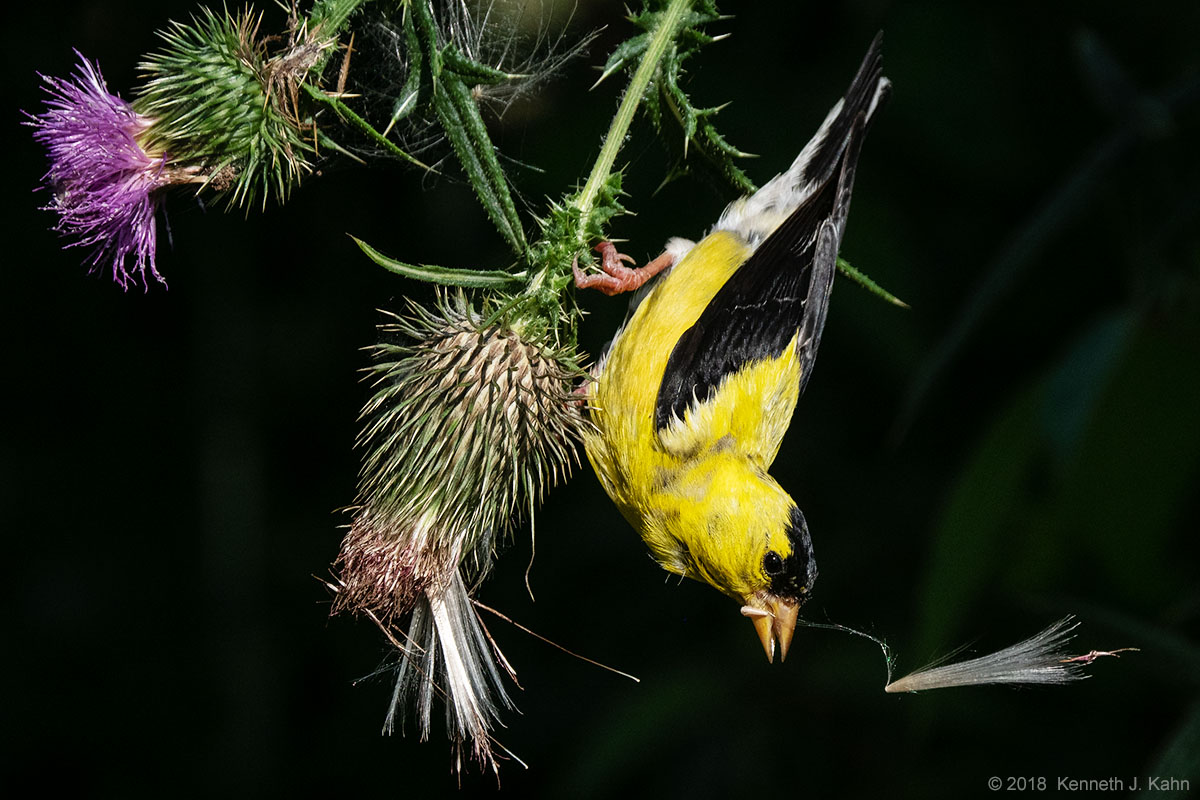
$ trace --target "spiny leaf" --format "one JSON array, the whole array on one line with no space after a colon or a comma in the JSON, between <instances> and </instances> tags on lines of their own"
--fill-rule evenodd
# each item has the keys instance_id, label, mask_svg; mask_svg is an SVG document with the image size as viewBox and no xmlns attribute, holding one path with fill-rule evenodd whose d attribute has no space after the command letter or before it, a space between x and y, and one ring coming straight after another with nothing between
<instances>
[{"instance_id":1,"label":"spiny leaf","mask_svg":"<svg viewBox=\"0 0 1200 800\"><path fill-rule=\"evenodd\" d=\"M413 279L445 286L484 289L515 289L524 284L526 280L524 273L515 274L497 270L476 270L452 268L429 265L414 265L388 258L365 242L353 236L351 237L364 253L376 263L394 273Z\"/></svg>"},{"instance_id":2,"label":"spiny leaf","mask_svg":"<svg viewBox=\"0 0 1200 800\"><path fill-rule=\"evenodd\" d=\"M909 305L881 287L869 277L855 268L842 258L837 258L837 267L840 272L873 294L894 305L904 308L909 308Z\"/></svg>"},{"instance_id":3,"label":"spiny leaf","mask_svg":"<svg viewBox=\"0 0 1200 800\"><path fill-rule=\"evenodd\" d=\"M304 84L304 88L307 94L314 99L329 106L341 117L396 156L430 172L437 172L433 168L427 165L398 146L384 135L380 133L364 119L338 98L308 84Z\"/></svg>"},{"instance_id":4,"label":"spiny leaf","mask_svg":"<svg viewBox=\"0 0 1200 800\"><path fill-rule=\"evenodd\" d=\"M464 81L474 84L495 85L520 77L470 59L465 56L453 45L448 45L443 49L442 54L446 68Z\"/></svg>"},{"instance_id":5,"label":"spiny leaf","mask_svg":"<svg viewBox=\"0 0 1200 800\"><path fill-rule=\"evenodd\" d=\"M434 107L455 152L488 215L517 255L525 256L528 248L520 218L508 188L508 184L470 88L456 75L444 73L434 98Z\"/></svg>"}]
</instances>

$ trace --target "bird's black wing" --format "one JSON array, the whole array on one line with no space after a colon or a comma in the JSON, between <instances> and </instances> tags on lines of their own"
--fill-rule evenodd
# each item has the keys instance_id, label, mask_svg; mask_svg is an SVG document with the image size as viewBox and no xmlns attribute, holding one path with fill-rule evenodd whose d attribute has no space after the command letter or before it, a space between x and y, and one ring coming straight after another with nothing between
<instances>
[{"instance_id":1,"label":"bird's black wing","mask_svg":"<svg viewBox=\"0 0 1200 800\"><path fill-rule=\"evenodd\" d=\"M880 80L877 37L847 95L843 111L851 117L846 125L836 122L831 129L841 132L839 140L827 135L813 162L827 165L809 171L810 178L825 173L814 191L758 248L717 293L695 323L680 338L669 357L656 400L655 427L661 431L675 418L682 419L688 406L708 400L727 375L737 372L750 362L778 357L798 333L797 345L801 368L801 393L811 373L825 319L839 245L844 231L857 160L866 130L870 105ZM870 92L858 87L869 82Z\"/></svg>"},{"instance_id":2,"label":"bird's black wing","mask_svg":"<svg viewBox=\"0 0 1200 800\"><path fill-rule=\"evenodd\" d=\"M657 430L666 428L674 418L682 419L688 406L708 400L727 375L737 372L750 362L778 357L800 329L801 385L807 380L823 326L835 265L838 240L836 223L831 220L832 201L838 193L831 182L788 218L728 280L690 328L678 340L668 360L656 399L655 420Z\"/></svg>"}]
</instances>

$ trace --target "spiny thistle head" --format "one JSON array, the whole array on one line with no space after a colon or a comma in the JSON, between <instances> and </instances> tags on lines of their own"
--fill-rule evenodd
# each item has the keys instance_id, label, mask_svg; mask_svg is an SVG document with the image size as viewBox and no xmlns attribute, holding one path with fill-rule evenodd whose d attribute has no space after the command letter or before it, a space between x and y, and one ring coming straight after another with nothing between
<instances>
[{"instance_id":1,"label":"spiny thistle head","mask_svg":"<svg viewBox=\"0 0 1200 800\"><path fill-rule=\"evenodd\" d=\"M204 9L188 24L176 22L161 34L166 46L149 57L139 66L147 80L134 104L139 113L153 119L148 135L154 146L171 154L174 159L193 165L203 174L207 186L228 194L230 205L245 206L261 197L264 206L269 195L284 200L292 187L310 167L305 156L312 149L304 140L298 119L295 87L331 43L314 40L303 27L294 32L286 52L271 57L258 33L260 17L248 11L236 16Z\"/></svg>"},{"instance_id":2,"label":"spiny thistle head","mask_svg":"<svg viewBox=\"0 0 1200 800\"><path fill-rule=\"evenodd\" d=\"M410 314L380 327L386 337L402 336L406 341L374 346L376 392L363 411L365 424L358 443L365 451L355 515L335 565L338 572L334 610L362 613L374 620L399 649L395 691L384 730L391 732L398 711L414 710L423 739L427 738L435 692L446 700L447 724L461 770L464 744L477 762L494 767L491 730L501 708L510 707L494 649L471 602L471 594L488 572L497 546L521 511L531 512L547 487L567 475L574 462L583 421L570 386L579 373L568 353L518 334L525 327L487 322L459 295L442 298L433 310L411 305ZM403 615L410 615L407 632L393 635Z\"/></svg>"},{"instance_id":3,"label":"spiny thistle head","mask_svg":"<svg viewBox=\"0 0 1200 800\"><path fill-rule=\"evenodd\" d=\"M459 567L470 586L485 577L498 544L518 514L532 511L546 487L569 474L583 420L569 392L577 373L569 358L500 325L485 325L460 294L432 310L413 305L410 314L380 328L387 335L401 334L411 341L374 347L376 392L365 408L359 446L365 451L356 513L338 559L340 583L335 609L370 613L384 625L408 611L419 596L438 596Z\"/></svg>"},{"instance_id":4,"label":"spiny thistle head","mask_svg":"<svg viewBox=\"0 0 1200 800\"><path fill-rule=\"evenodd\" d=\"M54 196L46 208L59 214L55 229L72 240L68 245L92 249L87 261L93 270L111 266L114 280L126 289L139 279L147 286L146 270L158 281L166 284L155 264L156 227L155 218L165 186L195 180L187 169L177 167L166 154L147 145L147 130L152 122L119 97L109 92L98 67L81 56L76 75L67 80L42 75L49 96L44 113L26 120L34 129L34 138L46 147L51 162L44 179Z\"/></svg>"}]
</instances>

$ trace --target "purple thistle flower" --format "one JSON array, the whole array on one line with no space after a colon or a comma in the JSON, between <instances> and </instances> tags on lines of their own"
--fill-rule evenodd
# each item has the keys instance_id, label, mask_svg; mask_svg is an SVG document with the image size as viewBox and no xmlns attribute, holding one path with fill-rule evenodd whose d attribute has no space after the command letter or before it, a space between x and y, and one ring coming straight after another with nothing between
<instances>
[{"instance_id":1,"label":"purple thistle flower","mask_svg":"<svg viewBox=\"0 0 1200 800\"><path fill-rule=\"evenodd\" d=\"M160 189L173 182L165 155L151 156L139 145L138 137L149 127L151 120L135 112L129 103L109 93L99 69L76 51L81 61L77 74L68 80L41 75L50 96L44 113L26 122L35 128L34 137L47 148L51 165L43 179L54 193L54 200L44 208L60 215L55 230L73 239L66 247L83 246L93 248L87 261L92 272L111 262L114 280L126 289L139 276L147 289L146 268L160 283L167 284L155 266L156 225L155 216L161 201ZM132 256L132 269L126 264Z\"/></svg>"}]
</instances>

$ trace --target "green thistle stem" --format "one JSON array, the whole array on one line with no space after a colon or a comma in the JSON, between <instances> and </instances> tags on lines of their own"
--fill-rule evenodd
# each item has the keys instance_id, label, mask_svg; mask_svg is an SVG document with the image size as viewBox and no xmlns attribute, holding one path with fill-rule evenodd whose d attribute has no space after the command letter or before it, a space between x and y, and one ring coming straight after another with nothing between
<instances>
[{"instance_id":1,"label":"green thistle stem","mask_svg":"<svg viewBox=\"0 0 1200 800\"><path fill-rule=\"evenodd\" d=\"M575 257L587 248L590 237L600 230L609 217L621 210L613 195L619 194L619 173L614 176L614 165L636 113L666 54L690 20L693 0L671 0L670 5L660 17L609 127L596 160L583 188L563 206L553 208L542 240L534 248L534 272L523 294L544 308L546 314L563 306L558 296L571 285L571 266ZM573 327L579 315L572 304L566 307L566 341L574 342Z\"/></svg>"},{"instance_id":2,"label":"green thistle stem","mask_svg":"<svg viewBox=\"0 0 1200 800\"><path fill-rule=\"evenodd\" d=\"M659 67L660 61L687 20L687 13L691 8L691 0L671 0L628 87L603 143L600 153L576 205L580 213L579 237L582 242L586 225L599 193L610 177L617 156L643 96Z\"/></svg>"}]
</instances>

